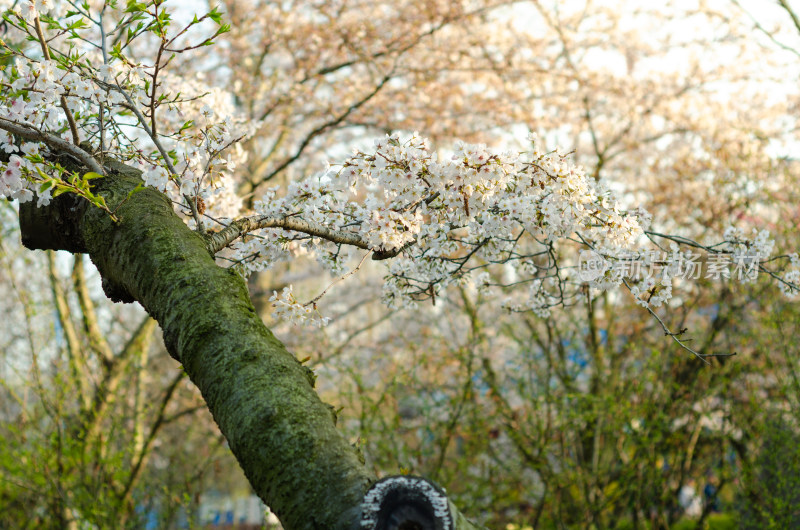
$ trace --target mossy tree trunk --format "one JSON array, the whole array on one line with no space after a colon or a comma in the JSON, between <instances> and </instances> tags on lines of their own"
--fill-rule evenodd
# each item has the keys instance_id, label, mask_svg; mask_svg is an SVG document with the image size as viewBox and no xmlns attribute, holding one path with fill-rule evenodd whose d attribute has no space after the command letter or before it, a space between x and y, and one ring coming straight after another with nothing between
<instances>
[{"instance_id":1,"label":"mossy tree trunk","mask_svg":"<svg viewBox=\"0 0 800 530\"><path fill-rule=\"evenodd\" d=\"M167 197L150 188L128 195L141 180L137 171L114 162L105 166L107 175L97 181L95 192L102 195L121 221L115 223L103 212L72 196L64 194L42 209L28 202L19 208L23 244L32 249L52 249L88 254L100 272L106 294L114 301L139 302L162 327L166 346L200 390L214 418L255 490L288 529L327 529L376 528L398 521L372 511L365 521L365 495L376 478L365 469L362 458L335 428L335 412L314 392L314 375L296 360L262 323L250 300L244 280L233 271L217 266L204 236L189 229L175 213ZM411 495L412 516L422 523L407 528L473 528L442 495L447 510L426 505L419 495L437 495L430 487L423 494ZM371 502L389 490L385 485L378 492L371 490ZM399 495L388 492L396 502Z\"/></svg>"}]
</instances>

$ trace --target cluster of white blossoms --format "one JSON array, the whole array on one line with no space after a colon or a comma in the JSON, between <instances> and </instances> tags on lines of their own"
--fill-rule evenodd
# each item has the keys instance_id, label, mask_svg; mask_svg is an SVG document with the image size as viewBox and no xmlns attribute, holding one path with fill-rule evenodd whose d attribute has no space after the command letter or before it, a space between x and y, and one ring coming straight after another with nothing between
<instances>
[{"instance_id":1,"label":"cluster of white blossoms","mask_svg":"<svg viewBox=\"0 0 800 530\"><path fill-rule=\"evenodd\" d=\"M175 202L202 204L201 209L216 219L230 219L239 214L242 205L231 182L235 167L246 160L246 153L235 144L253 132L260 124L239 117L229 92L208 86L199 76L177 76L142 62L136 62L120 54L103 54L97 47L81 44L100 38L97 20L90 17L88 10L103 9L93 3L73 7L71 17L82 15L85 23L61 30L77 38L59 42L70 49L52 53L58 60L45 59L32 48L27 55L16 51L14 64L1 72L0 118L33 133L58 137L67 142L81 143L81 149L95 154L101 151L142 170L144 183L167 193ZM42 142L31 142L19 148L11 135L4 132L0 134L0 149L13 154L8 164L0 164L0 195L26 202L38 194L40 204L47 204L56 180L64 180L64 173L49 155L55 152ZM14 3L9 20L18 20L17 31L36 39L32 24L39 15L58 16L68 3L37 0ZM7 12L12 5L0 2L0 11ZM157 74L157 91L152 87Z\"/></svg>"},{"instance_id":2,"label":"cluster of white blossoms","mask_svg":"<svg viewBox=\"0 0 800 530\"><path fill-rule=\"evenodd\" d=\"M167 73L159 77L163 94L179 94L157 114L159 131L165 131L160 140L165 149L172 152L176 174L170 177L159 156L154 154L150 158L139 157L137 162L146 184L165 192L176 202L180 202L184 196L203 198L206 212L212 217L223 221L232 219L240 213L241 201L231 180L236 167L246 162L247 154L237 142L249 136L260 126L259 122L245 119L234 107L230 94L218 88L207 86L200 77L173 76Z\"/></svg>"},{"instance_id":3,"label":"cluster of white blossoms","mask_svg":"<svg viewBox=\"0 0 800 530\"><path fill-rule=\"evenodd\" d=\"M770 260L775 244L768 231L753 229L749 237L740 228L729 227L724 234L726 249L732 256L732 260L737 263L763 263ZM780 276L771 273L775 279L782 294L789 298L793 298L800 294L800 258L797 253L788 254L789 266ZM742 279L742 281L753 281L755 275L751 275Z\"/></svg>"},{"instance_id":4,"label":"cluster of white blossoms","mask_svg":"<svg viewBox=\"0 0 800 530\"><path fill-rule=\"evenodd\" d=\"M50 0L30 0L24 1L0 0L0 11L4 11L12 9L24 19L27 23L32 23L35 18L41 14L45 14L52 11L55 6L64 6L66 2Z\"/></svg>"},{"instance_id":5,"label":"cluster of white blossoms","mask_svg":"<svg viewBox=\"0 0 800 530\"><path fill-rule=\"evenodd\" d=\"M800 289L796 288L800 285L800 258L797 253L791 253L790 258L791 268L786 272L778 283L780 289L785 296L793 298L800 294Z\"/></svg>"},{"instance_id":6,"label":"cluster of white blossoms","mask_svg":"<svg viewBox=\"0 0 800 530\"><path fill-rule=\"evenodd\" d=\"M12 123L30 127L42 131L65 131L59 136L70 142L69 132L66 128L66 116L59 99L66 95L69 111L78 114L86 112L85 100L93 95L87 83L74 74L60 70L55 61L45 60L36 62L17 59L13 67L3 70L3 80L6 86L0 107L0 118ZM12 153L8 163L0 163L0 195L26 202L33 198L41 181L39 171L51 173L54 165L45 162L39 154L44 145L36 142L27 142L18 146L11 134L4 131L0 134L0 148L6 153ZM40 204L48 204L50 197L49 190L41 193L39 199ZM81 131L81 140L85 139L85 134Z\"/></svg>"},{"instance_id":7,"label":"cluster of white blossoms","mask_svg":"<svg viewBox=\"0 0 800 530\"><path fill-rule=\"evenodd\" d=\"M607 289L625 282L638 303L645 307L659 307L670 300L673 296L672 289L676 280L731 279L744 283L753 282L761 270L774 275L783 293L790 297L798 294L797 281L800 277L796 255L790 255L790 268L780 277L763 268L763 264L773 260L772 255L775 244L768 231L753 229L749 236L739 227L729 227L724 232L722 241L708 245L693 244L687 249L682 249L674 241L669 244L669 251L646 248L630 251L620 248L613 249L605 248L599 251L581 251L581 264L584 274L589 274L588 284L599 289ZM705 250L705 255L694 251L692 247L699 247Z\"/></svg>"},{"instance_id":8,"label":"cluster of white blossoms","mask_svg":"<svg viewBox=\"0 0 800 530\"><path fill-rule=\"evenodd\" d=\"M313 254L332 274L341 275L361 248L377 259L389 259L382 298L389 306L407 306L423 299L433 299L451 283L474 284L482 291L493 287L509 294L504 304L510 310L532 310L545 317L552 307L573 301L583 285L576 277L575 248L590 248L601 261L600 272L587 281L590 288L606 290L625 283L642 306L657 307L671 299L674 280L682 274L680 263L690 262L690 253L673 246L668 258L657 258L639 246L652 218L644 209L624 210L608 186L591 178L559 151L546 152L534 135L527 152L494 152L481 145L457 144L450 153L436 152L416 133L405 140L394 134L378 140L369 152L357 151L344 163L305 180L267 191L255 204L253 222L262 227L232 242L226 256L247 273L302 254ZM87 176L63 170L69 150L86 164L79 150L58 148L59 142L78 144L86 156L103 154L141 169L144 184L159 189L183 207L190 227L201 221L203 214L227 227L243 212L233 179L235 167L246 161L247 154L237 142L253 133L261 124L239 117L231 93L206 85L200 76L174 75L165 69L171 60L163 59L167 25L159 4L130 4L112 32L125 30L125 16L151 20L140 33L128 34L128 43L149 32L157 35L134 56L156 55L151 64L125 56L125 47L110 50L92 43L109 36L101 18L90 15L106 5L94 2L71 5L69 17L82 17L84 21L63 26L49 18L46 31L62 34L48 45L65 47L48 58L48 46L20 51L0 43L16 60L0 74L0 147L9 160L0 164L0 195L25 202L37 197L42 206L58 193L78 193L113 215L102 199L92 195ZM722 244L708 247L710 254L727 253L735 263L761 263L771 255L773 243L765 231L748 236L729 230ZM39 14L57 15L68 3L39 0L12 3L0 0L0 11L15 10L6 20L22 38L40 39ZM319 326L326 322L311 304L299 305L290 288L272 298L279 314L293 321L308 320ZM800 269L796 258L779 284L784 292L796 295ZM640 261L658 273L639 277L607 264ZM215 9L176 32L176 39L195 23L208 17L220 26L214 37L225 30Z\"/></svg>"},{"instance_id":9,"label":"cluster of white blossoms","mask_svg":"<svg viewBox=\"0 0 800 530\"><path fill-rule=\"evenodd\" d=\"M358 151L339 168L288 186L286 194L278 198L276 190L271 190L255 204L256 213L263 218L290 218L305 221L357 239L362 247L384 256L393 256L385 280L384 301L394 306L408 304L420 297L434 296L438 290L491 263L510 263L523 277L554 272L542 260L557 240L575 235L604 248L629 249L643 233L639 218L648 221L645 211L623 212L611 191L592 179L559 152L543 152L537 139L531 136L531 150L523 153L495 153L483 146L457 145L453 153L443 157L429 148L426 141L415 134L403 142L396 134L376 141L373 152ZM335 272L349 255L340 248L347 240L334 237L320 239L275 227L253 232L254 237L234 244L233 258L252 271L294 254L301 248L318 254ZM529 297L526 308L543 311L559 302L560 297L541 293ZM568 278L562 275L554 281L536 282L536 289L557 285Z\"/></svg>"},{"instance_id":10,"label":"cluster of white blossoms","mask_svg":"<svg viewBox=\"0 0 800 530\"><path fill-rule=\"evenodd\" d=\"M6 104L0 108L0 118L57 135L67 141L72 141L60 99L64 95L69 111L80 120L78 129L80 142L88 140L93 147L99 149L99 123L96 118L100 104L104 105L109 115L107 119L106 148L113 147L119 156L142 169L144 183L171 194L178 201L182 195L202 196L215 216L231 218L239 213L240 205L232 194L232 186L221 186L219 180L229 178L236 165L246 161L246 154L240 149L228 149L240 139L250 134L259 125L236 116L228 94L205 86L200 81L163 75L161 85L166 94L181 94L181 98L169 103L157 115L161 141L174 158L175 175L170 177L161 157L153 146L147 151L141 145L148 145L148 138L142 131L114 134L113 112L126 112L129 104L122 93L123 89L137 106L145 96L143 74L146 70L140 67L128 68L116 63L114 68L102 66L93 74L67 72L53 60L29 61L17 59L13 68L8 69ZM0 182L0 193L23 201L30 200L38 190L37 167L46 173L52 169L48 163L28 157L22 169L29 178L24 180L13 168ZM20 151L9 134L3 133L0 137L0 149L14 153ZM101 80L110 76L115 80L113 85Z\"/></svg>"},{"instance_id":11,"label":"cluster of white blossoms","mask_svg":"<svg viewBox=\"0 0 800 530\"><path fill-rule=\"evenodd\" d=\"M571 274L570 259L575 254L558 245L567 239L594 249L593 253L609 266L585 282L590 288L606 290L626 284L639 304L657 309L673 298L673 285L678 278L700 278L699 255L672 242L668 252L657 252L641 238L652 218L645 210L623 211L610 189L591 179L557 152L543 152L534 136L530 151L523 153L493 153L484 147L459 144L453 154L444 158L429 149L425 140L415 135L403 142L396 134L376 141L373 152L358 151L336 171L330 170L305 181L291 184L282 198L272 189L256 205L256 212L262 217L298 219L336 232L325 239L274 227L255 232L255 237L234 245L234 258L253 270L303 252L314 252L336 274L350 254L342 250L353 235L363 248L391 258L384 281L384 302L393 306L411 305L420 298L434 298L439 290L478 272L478 288L517 286L502 305L513 311L533 311L542 318L550 315L550 308L574 300L580 284ZM774 244L767 231L756 231L748 238L741 231L727 230L723 242L707 248L709 268L723 256L735 267L739 281L752 281L759 264L770 258ZM485 267L501 263L513 270L513 280L493 284ZM785 292L791 293L793 280L780 284ZM637 272L610 263L636 265Z\"/></svg>"},{"instance_id":12,"label":"cluster of white blossoms","mask_svg":"<svg viewBox=\"0 0 800 530\"><path fill-rule=\"evenodd\" d=\"M292 291L292 286L283 287L283 291L279 294L275 290L269 300L272 304L274 308L273 315L274 318L294 324L304 323L319 327L327 325L330 319L326 317L321 316L313 304L302 304L297 300Z\"/></svg>"},{"instance_id":13,"label":"cluster of white blossoms","mask_svg":"<svg viewBox=\"0 0 800 530\"><path fill-rule=\"evenodd\" d=\"M743 259L755 259L761 262L766 261L772 254L774 247L774 240L770 238L770 233L766 230L758 230L753 228L750 237L746 235L743 229L731 226L724 231L723 236L725 243L724 250L732 254L735 261Z\"/></svg>"}]
</instances>

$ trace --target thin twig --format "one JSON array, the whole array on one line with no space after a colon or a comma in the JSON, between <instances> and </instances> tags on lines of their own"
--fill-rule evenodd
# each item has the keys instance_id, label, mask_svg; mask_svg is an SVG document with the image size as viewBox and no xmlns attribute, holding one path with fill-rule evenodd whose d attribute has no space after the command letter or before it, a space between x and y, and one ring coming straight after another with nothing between
<instances>
[{"instance_id":1,"label":"thin twig","mask_svg":"<svg viewBox=\"0 0 800 530\"><path fill-rule=\"evenodd\" d=\"M679 338L686 330L684 329L678 332L673 332L667 327L663 321L653 310L648 304L645 308L655 319L661 326L665 334L666 335L671 337L680 347L689 352L702 361L710 366L710 362L706 359L709 357L726 357L735 356L737 352L720 354L705 354L697 352L686 344L689 341ZM626 279L623 279L623 283L630 292L631 288Z\"/></svg>"},{"instance_id":2,"label":"thin twig","mask_svg":"<svg viewBox=\"0 0 800 530\"><path fill-rule=\"evenodd\" d=\"M370 249L362 258L356 267L350 271L332 281L319 295L310 301L303 305L307 306L310 305L316 306L316 302L320 300L328 291L332 286L341 281L342 281L355 273L360 269L364 262L367 258L372 252Z\"/></svg>"},{"instance_id":3,"label":"thin twig","mask_svg":"<svg viewBox=\"0 0 800 530\"><path fill-rule=\"evenodd\" d=\"M154 132L149 126L145 117L136 105L131 96L116 82L114 88L121 93L128 103L127 108L133 112L146 134L150 137L160 154L170 174L170 177L177 177L178 173L174 166L168 153ZM196 224L197 230L202 231L203 224L198 211L196 200L193 201L190 197L184 195Z\"/></svg>"}]
</instances>

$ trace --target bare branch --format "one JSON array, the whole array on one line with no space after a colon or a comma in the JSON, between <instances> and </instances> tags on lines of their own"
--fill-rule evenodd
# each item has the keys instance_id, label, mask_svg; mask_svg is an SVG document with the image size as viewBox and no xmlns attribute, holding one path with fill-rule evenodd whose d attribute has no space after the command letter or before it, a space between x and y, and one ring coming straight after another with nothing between
<instances>
[{"instance_id":1,"label":"bare branch","mask_svg":"<svg viewBox=\"0 0 800 530\"><path fill-rule=\"evenodd\" d=\"M800 52L796 49L782 42L775 36L774 32L766 28L748 11L742 6L738 0L732 0L732 3L738 7L750 18L753 23L755 28L766 36L768 39L781 48L794 54L800 56ZM789 14L799 31L800 31L800 22L791 8L782 0L778 0L778 4L782 6Z\"/></svg>"},{"instance_id":2,"label":"bare branch","mask_svg":"<svg viewBox=\"0 0 800 530\"><path fill-rule=\"evenodd\" d=\"M88 338L90 347L98 354L104 366L108 369L114 363L114 354L99 326L93 303L90 296L85 276L83 254L75 254L72 275L73 287L77 295L82 315L84 330Z\"/></svg>"},{"instance_id":3,"label":"bare branch","mask_svg":"<svg viewBox=\"0 0 800 530\"><path fill-rule=\"evenodd\" d=\"M72 320L66 294L60 282L56 267L54 251L48 249L46 253L48 264L48 273L57 315L63 331L67 348L68 362L71 373L81 404L85 407L89 405L88 388L88 364L75 327Z\"/></svg>"},{"instance_id":4,"label":"bare branch","mask_svg":"<svg viewBox=\"0 0 800 530\"><path fill-rule=\"evenodd\" d=\"M146 134L150 137L163 159L171 176L178 174L172 163L171 159L154 131L149 126L145 117L139 109L128 92L122 88L119 84L111 85L124 96L128 104L126 107L133 112Z\"/></svg>"},{"instance_id":5,"label":"bare branch","mask_svg":"<svg viewBox=\"0 0 800 530\"><path fill-rule=\"evenodd\" d=\"M369 245L359 234L332 229L316 223L295 217L256 216L240 219L232 223L220 231L207 236L207 247L211 253L215 254L243 235L258 229L269 228L278 228L300 232L325 239L332 242L349 245L368 250L373 250Z\"/></svg>"},{"instance_id":6,"label":"bare branch","mask_svg":"<svg viewBox=\"0 0 800 530\"><path fill-rule=\"evenodd\" d=\"M735 356L737 352L729 353L719 353L705 354L692 349L688 344L688 340L679 338L686 332L686 328L676 332L672 332L663 321L648 304L645 308L650 314L660 325L664 332L665 336L670 336L680 347L689 352L702 361L707 364L710 364L707 358L710 357L726 357ZM623 283L628 290L631 290L629 283L623 279Z\"/></svg>"},{"instance_id":7,"label":"bare branch","mask_svg":"<svg viewBox=\"0 0 800 530\"><path fill-rule=\"evenodd\" d=\"M314 305L316 308L316 303L325 295L332 286L339 282L344 280L358 271L361 267L366 259L371 253L373 251L368 251L361 259L356 267L343 275L337 278L332 282L318 295L314 299L303 305Z\"/></svg>"},{"instance_id":8,"label":"bare branch","mask_svg":"<svg viewBox=\"0 0 800 530\"><path fill-rule=\"evenodd\" d=\"M385 85L391 78L391 74L384 77L372 90L361 99L354 103L333 119L317 127L306 136L298 147L294 154L287 158L268 174L256 181L253 186L254 190L260 184L269 181L286 168L300 158L313 139L330 129L339 125L350 115L372 99Z\"/></svg>"},{"instance_id":9,"label":"bare branch","mask_svg":"<svg viewBox=\"0 0 800 530\"><path fill-rule=\"evenodd\" d=\"M795 11L791 7L786 0L778 0L778 4L785 10L790 17L795 27L800 34L800 18Z\"/></svg>"}]
</instances>

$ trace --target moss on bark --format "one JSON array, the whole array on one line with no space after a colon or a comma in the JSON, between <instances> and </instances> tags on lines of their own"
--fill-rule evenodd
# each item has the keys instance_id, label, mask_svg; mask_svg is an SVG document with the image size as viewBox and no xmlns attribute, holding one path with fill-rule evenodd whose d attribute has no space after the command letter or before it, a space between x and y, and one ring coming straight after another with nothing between
<instances>
[{"instance_id":1,"label":"moss on bark","mask_svg":"<svg viewBox=\"0 0 800 530\"><path fill-rule=\"evenodd\" d=\"M137 174L127 169L103 178L96 190L117 213L121 221L115 224L100 209L75 207L74 198L60 197L47 209L23 204L21 219L25 245L35 248L53 248L87 252L102 275L107 296L118 301L137 301L160 323L169 353L181 362L190 378L199 388L230 447L259 496L271 507L287 529L348 529L359 516L361 500L371 480L358 455L335 428L333 412L314 392L309 373L262 324L251 303L244 280L233 271L216 266L202 235L190 230L175 214L168 199L151 188L140 191L122 203L140 180ZM64 238L63 226L70 226L69 237Z\"/></svg>"},{"instance_id":2,"label":"moss on bark","mask_svg":"<svg viewBox=\"0 0 800 530\"><path fill-rule=\"evenodd\" d=\"M114 301L139 302L161 326L169 353L179 361L201 392L220 429L254 489L280 519L285 529L349 530L362 527L360 519L364 495L375 478L365 470L360 454L336 431L334 410L320 400L313 388L314 375L296 360L262 323L251 302L244 280L233 271L217 266L203 236L190 230L174 212L170 200L150 187L128 195L141 181L139 171L114 162L105 165L109 175L95 181L96 190L121 220L114 222L103 212L70 195L62 195L41 209L28 202L19 208L23 243L29 248L63 250L88 253L102 276L105 293ZM447 502L456 530L477 528Z\"/></svg>"}]
</instances>

